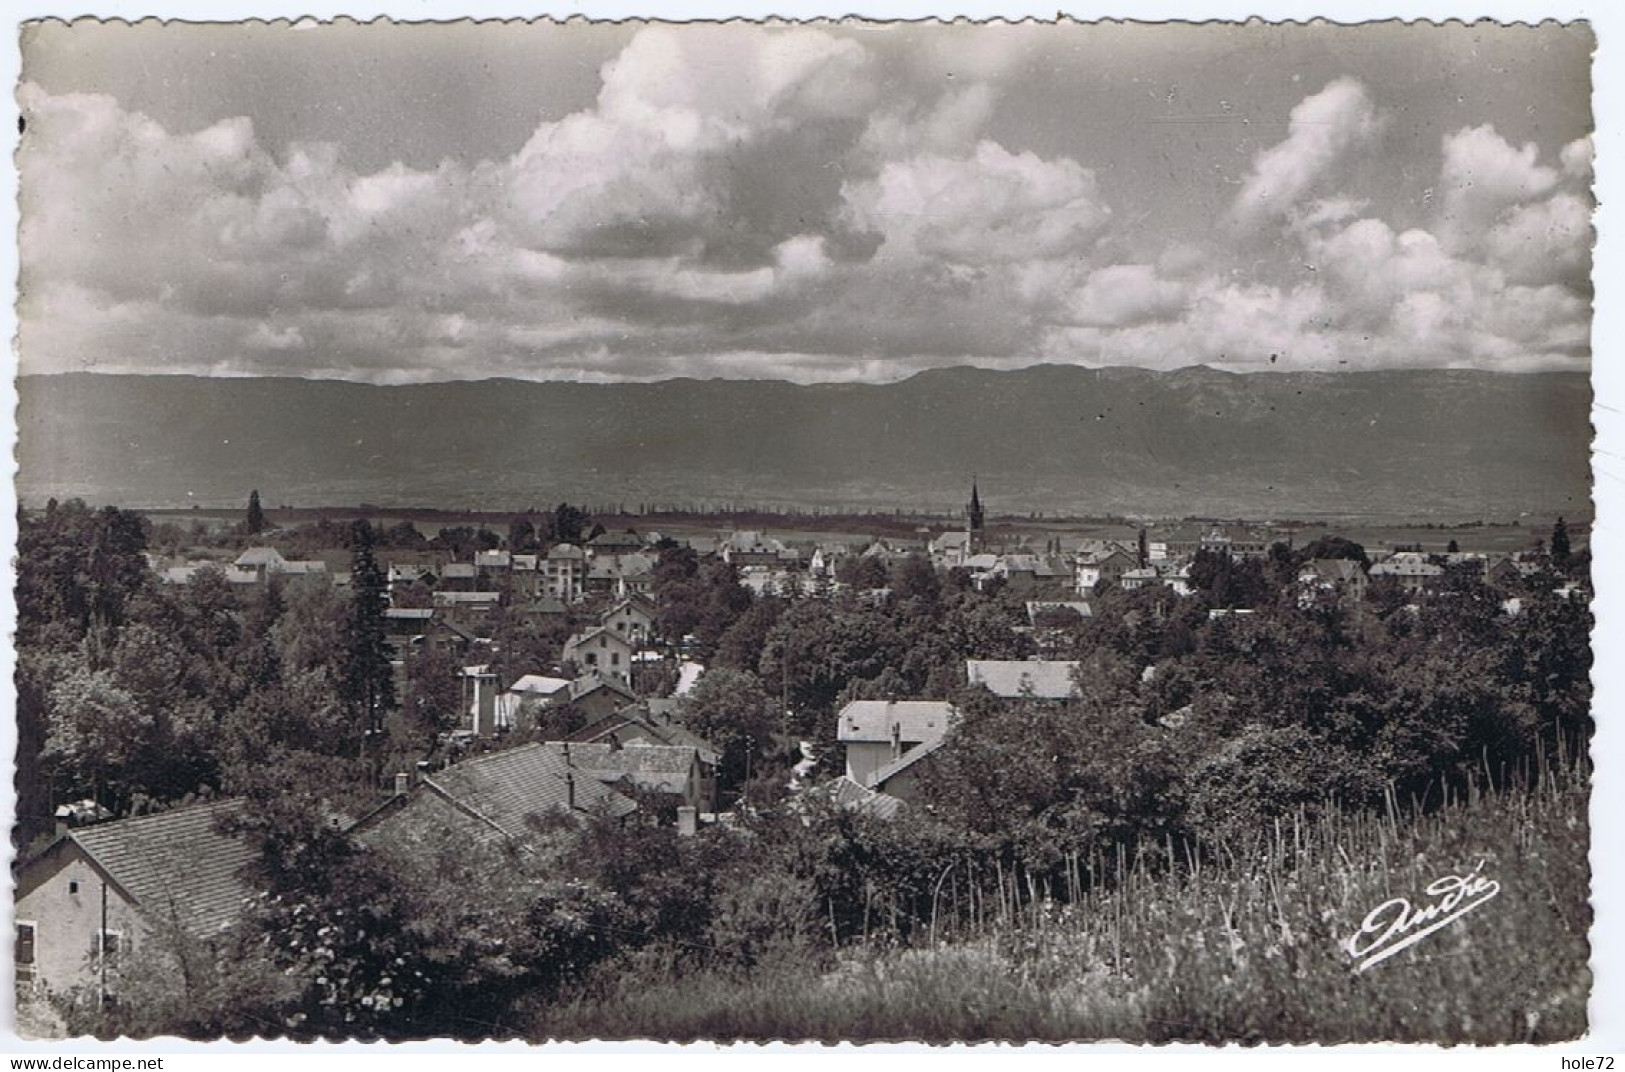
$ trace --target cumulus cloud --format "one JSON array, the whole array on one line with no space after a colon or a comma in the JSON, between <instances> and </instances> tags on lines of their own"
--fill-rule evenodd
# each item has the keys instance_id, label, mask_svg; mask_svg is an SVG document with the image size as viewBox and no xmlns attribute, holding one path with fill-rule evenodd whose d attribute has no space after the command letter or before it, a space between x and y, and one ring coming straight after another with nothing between
<instances>
[{"instance_id":1,"label":"cumulus cloud","mask_svg":"<svg viewBox=\"0 0 1625 1072\"><path fill-rule=\"evenodd\" d=\"M1539 148L1532 142L1516 148L1503 139L1490 124L1464 129L1443 138L1442 195L1439 232L1445 246L1455 252L1472 250L1506 210L1549 194L1559 181L1558 170L1539 164Z\"/></svg>"},{"instance_id":2,"label":"cumulus cloud","mask_svg":"<svg viewBox=\"0 0 1625 1072\"><path fill-rule=\"evenodd\" d=\"M1255 154L1228 218L1242 233L1146 237L1143 212L1113 210L1106 159L1030 147L997 121L1034 39L1014 32L979 57L956 46L893 55L864 35L797 29L652 27L633 35L587 106L547 121L491 158L355 169L340 145L267 143L246 118L175 131L107 96L20 91L29 129L22 150L22 357L27 372L87 368L342 376L388 382L495 375L601 380L723 375L817 380L896 379L923 368L965 362L1005 368L1045 360L1169 368L1201 362L1232 368L1354 368L1461 364L1513 369L1586 366L1589 327L1590 139L1559 147L1511 146L1490 126L1463 127L1440 141L1434 217L1398 223L1392 195L1331 181L1362 153L1380 151L1381 114L1365 86L1343 78L1296 104L1284 140Z\"/></svg>"},{"instance_id":3,"label":"cumulus cloud","mask_svg":"<svg viewBox=\"0 0 1625 1072\"><path fill-rule=\"evenodd\" d=\"M1099 195L1093 172L1068 159L1045 160L1032 153L1011 153L995 142L982 141L969 157L919 156L886 164L875 179L851 185L844 190L850 218L856 226L885 236L882 251L904 256L913 255L960 264L998 263L1083 253L1107 222L1111 212Z\"/></svg>"},{"instance_id":4,"label":"cumulus cloud","mask_svg":"<svg viewBox=\"0 0 1625 1072\"><path fill-rule=\"evenodd\" d=\"M1345 78L1334 81L1293 108L1289 118L1288 138L1257 155L1232 207L1232 222L1246 229L1283 216L1328 173L1353 148L1376 137L1384 125L1364 86L1356 80Z\"/></svg>"},{"instance_id":5,"label":"cumulus cloud","mask_svg":"<svg viewBox=\"0 0 1625 1072\"><path fill-rule=\"evenodd\" d=\"M1189 288L1184 283L1159 278L1154 266L1136 264L1108 266L1094 271L1070 299L1067 311L1073 324L1106 327L1117 327L1170 318L1182 312L1186 304Z\"/></svg>"}]
</instances>

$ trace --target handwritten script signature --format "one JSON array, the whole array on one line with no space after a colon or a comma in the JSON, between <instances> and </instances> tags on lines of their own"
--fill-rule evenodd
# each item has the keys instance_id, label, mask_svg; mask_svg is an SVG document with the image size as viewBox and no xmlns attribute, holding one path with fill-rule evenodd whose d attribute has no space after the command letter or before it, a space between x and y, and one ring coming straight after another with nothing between
<instances>
[{"instance_id":1,"label":"handwritten script signature","mask_svg":"<svg viewBox=\"0 0 1625 1072\"><path fill-rule=\"evenodd\" d=\"M1346 949L1358 962L1357 971L1362 972L1394 955L1494 898L1502 890L1499 882L1482 876L1483 860L1470 873L1446 875L1429 884L1424 891L1428 899L1414 905L1409 899L1401 897L1386 901L1367 914L1358 932L1347 941Z\"/></svg>"}]
</instances>

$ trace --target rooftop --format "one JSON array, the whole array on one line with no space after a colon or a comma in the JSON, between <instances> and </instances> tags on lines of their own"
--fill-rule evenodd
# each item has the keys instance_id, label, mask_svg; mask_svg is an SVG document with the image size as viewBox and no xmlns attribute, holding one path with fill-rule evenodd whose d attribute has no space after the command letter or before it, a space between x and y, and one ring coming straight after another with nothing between
<instances>
[{"instance_id":1,"label":"rooftop","mask_svg":"<svg viewBox=\"0 0 1625 1072\"><path fill-rule=\"evenodd\" d=\"M838 739L843 742L891 742L894 726L898 728L900 739L904 741L921 742L935 740L945 734L956 711L948 701L902 701L862 700L847 704L838 715Z\"/></svg>"},{"instance_id":2,"label":"rooftop","mask_svg":"<svg viewBox=\"0 0 1625 1072\"><path fill-rule=\"evenodd\" d=\"M1067 699L1074 691L1073 676L1079 664L1075 661L999 660L966 660L967 680L971 685L982 684L999 697L1016 698L1028 695L1041 699Z\"/></svg>"},{"instance_id":3,"label":"rooftop","mask_svg":"<svg viewBox=\"0 0 1625 1072\"><path fill-rule=\"evenodd\" d=\"M173 921L195 934L211 934L237 919L252 888L239 874L255 854L243 839L217 831L216 820L242 809L241 801L221 801L72 830L65 836L80 846L148 914Z\"/></svg>"}]
</instances>

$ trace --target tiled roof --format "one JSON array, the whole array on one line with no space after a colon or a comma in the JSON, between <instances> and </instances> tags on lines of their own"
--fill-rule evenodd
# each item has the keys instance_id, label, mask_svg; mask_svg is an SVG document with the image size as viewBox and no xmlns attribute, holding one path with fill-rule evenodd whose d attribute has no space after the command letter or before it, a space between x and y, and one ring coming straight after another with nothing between
<instances>
[{"instance_id":1,"label":"tiled roof","mask_svg":"<svg viewBox=\"0 0 1625 1072\"><path fill-rule=\"evenodd\" d=\"M585 559L585 554L579 547L566 543L554 545L548 552L546 557L550 560L581 560Z\"/></svg>"},{"instance_id":2,"label":"tiled roof","mask_svg":"<svg viewBox=\"0 0 1625 1072\"><path fill-rule=\"evenodd\" d=\"M134 900L143 911L160 920L173 921L195 934L208 935L237 920L252 889L239 873L253 857L253 850L240 838L217 832L216 818L241 809L241 801L226 801L194 806L73 830L68 836L90 855Z\"/></svg>"},{"instance_id":3,"label":"tiled roof","mask_svg":"<svg viewBox=\"0 0 1625 1072\"><path fill-rule=\"evenodd\" d=\"M283 557L274 547L256 547L245 550L233 563L241 567L270 566L281 565L284 561Z\"/></svg>"},{"instance_id":4,"label":"tiled roof","mask_svg":"<svg viewBox=\"0 0 1625 1072\"><path fill-rule=\"evenodd\" d=\"M571 683L568 679L548 677L543 675L527 674L514 681L508 688L508 692L550 696L562 690L568 689Z\"/></svg>"},{"instance_id":5,"label":"tiled roof","mask_svg":"<svg viewBox=\"0 0 1625 1072\"><path fill-rule=\"evenodd\" d=\"M573 703L601 688L606 688L621 695L628 700L636 700L636 694L627 686L612 678L608 678L597 675L589 675L572 681L570 698Z\"/></svg>"},{"instance_id":6,"label":"tiled roof","mask_svg":"<svg viewBox=\"0 0 1625 1072\"><path fill-rule=\"evenodd\" d=\"M935 752L944 745L946 738L938 738L917 745L896 759L874 771L869 780L869 787L878 789L883 788L886 782Z\"/></svg>"},{"instance_id":7,"label":"tiled roof","mask_svg":"<svg viewBox=\"0 0 1625 1072\"><path fill-rule=\"evenodd\" d=\"M905 806L905 802L899 798L865 787L844 775L829 783L828 793L835 804L843 808L866 813L883 820L890 820Z\"/></svg>"},{"instance_id":8,"label":"tiled roof","mask_svg":"<svg viewBox=\"0 0 1625 1072\"><path fill-rule=\"evenodd\" d=\"M1404 559L1396 557L1378 563L1371 567L1370 573L1375 576L1436 577L1443 575L1443 568L1424 560Z\"/></svg>"},{"instance_id":9,"label":"tiled roof","mask_svg":"<svg viewBox=\"0 0 1625 1072\"><path fill-rule=\"evenodd\" d=\"M567 641L565 645L566 650L579 647L588 644L595 638L601 635L611 638L620 645L627 647L631 646L623 635L601 625L595 625L578 634L573 634Z\"/></svg>"},{"instance_id":10,"label":"tiled roof","mask_svg":"<svg viewBox=\"0 0 1625 1072\"><path fill-rule=\"evenodd\" d=\"M1082 618L1092 617L1092 608L1088 602L1080 601L1026 601L1026 609L1030 620L1034 620L1047 613L1071 612Z\"/></svg>"},{"instance_id":11,"label":"tiled roof","mask_svg":"<svg viewBox=\"0 0 1625 1072\"><path fill-rule=\"evenodd\" d=\"M840 713L838 739L843 742L887 742L891 740L893 726L900 726L900 736L903 741L922 742L937 739L945 734L954 713L952 705L945 701L889 701L867 700L850 702Z\"/></svg>"},{"instance_id":12,"label":"tiled roof","mask_svg":"<svg viewBox=\"0 0 1625 1072\"><path fill-rule=\"evenodd\" d=\"M999 660L966 660L968 682L972 685L983 684L996 695L1008 698L1022 697L1030 690L1032 696L1043 699L1066 699L1073 691L1073 674L1079 664L1075 661Z\"/></svg>"},{"instance_id":13,"label":"tiled roof","mask_svg":"<svg viewBox=\"0 0 1625 1072\"><path fill-rule=\"evenodd\" d=\"M472 811L514 841L524 841L531 835L530 820L567 809L570 791L567 776L573 773L561 754L548 746L536 743L466 760L423 780L425 785ZM630 813L637 806L584 772L573 778L576 811L620 816Z\"/></svg>"},{"instance_id":14,"label":"tiled roof","mask_svg":"<svg viewBox=\"0 0 1625 1072\"><path fill-rule=\"evenodd\" d=\"M600 742L569 745L571 758L578 765L597 770L613 770L627 772L675 773L687 775L696 756L696 751L693 747L639 743L632 743L623 747Z\"/></svg>"},{"instance_id":15,"label":"tiled roof","mask_svg":"<svg viewBox=\"0 0 1625 1072\"><path fill-rule=\"evenodd\" d=\"M441 575L443 579L471 579L477 576L477 571L475 565L471 563L448 563L442 570Z\"/></svg>"}]
</instances>

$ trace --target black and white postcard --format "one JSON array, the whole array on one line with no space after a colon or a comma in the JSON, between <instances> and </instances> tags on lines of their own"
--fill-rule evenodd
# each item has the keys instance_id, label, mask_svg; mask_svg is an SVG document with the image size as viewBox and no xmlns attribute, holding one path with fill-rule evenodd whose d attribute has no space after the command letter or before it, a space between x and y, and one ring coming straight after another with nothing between
<instances>
[{"instance_id":1,"label":"black and white postcard","mask_svg":"<svg viewBox=\"0 0 1625 1072\"><path fill-rule=\"evenodd\" d=\"M1140 22L1046 21L118 21L37 17L19 22L14 626L13 1029L26 1046L153 1038L264 1045L372 1041L1548 1045L1571 1053L1599 1035L1595 824L1605 652L1593 642L1607 550L1604 378L1596 376L1594 22Z\"/></svg>"}]
</instances>

